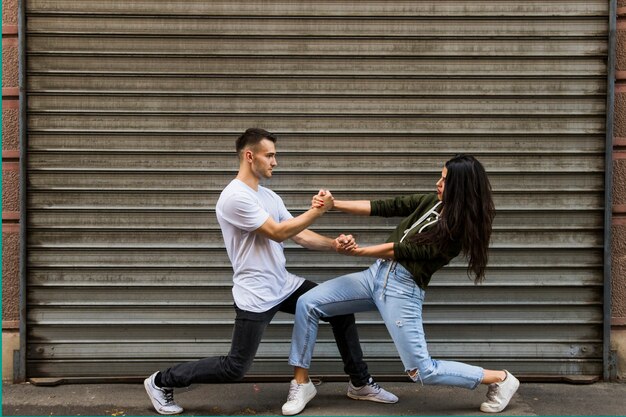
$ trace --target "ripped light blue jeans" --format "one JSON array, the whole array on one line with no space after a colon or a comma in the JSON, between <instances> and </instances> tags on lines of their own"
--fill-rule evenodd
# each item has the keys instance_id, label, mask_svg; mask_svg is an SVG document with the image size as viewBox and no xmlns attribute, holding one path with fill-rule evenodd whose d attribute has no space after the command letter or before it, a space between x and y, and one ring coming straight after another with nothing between
<instances>
[{"instance_id":1,"label":"ripped light blue jeans","mask_svg":"<svg viewBox=\"0 0 626 417\"><path fill-rule=\"evenodd\" d=\"M425 292L417 286L410 273L397 262L381 260L377 260L369 269L335 278L319 285L300 297L297 303L290 356L289 361L290 365L309 369L317 336L320 317L325 317L374 310L379 311L394 342L406 371L414 382L420 381L424 384L457 386L472 389L476 388L483 379L483 368L457 362L432 359L428 352L422 320L422 310Z\"/></svg>"}]
</instances>

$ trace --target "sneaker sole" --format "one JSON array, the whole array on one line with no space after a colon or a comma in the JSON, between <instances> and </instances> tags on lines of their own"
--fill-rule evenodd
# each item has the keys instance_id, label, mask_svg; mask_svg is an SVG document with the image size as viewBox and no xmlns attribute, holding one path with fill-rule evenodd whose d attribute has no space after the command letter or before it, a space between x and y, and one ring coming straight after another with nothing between
<instances>
[{"instance_id":1,"label":"sneaker sole","mask_svg":"<svg viewBox=\"0 0 626 417\"><path fill-rule=\"evenodd\" d=\"M286 412L283 410L281 410L283 415L289 416L294 415L296 415L300 413L305 409L307 404L316 396L317 392L318 391L314 391L305 401L303 405L300 409L294 410L295 411Z\"/></svg>"},{"instance_id":2,"label":"sneaker sole","mask_svg":"<svg viewBox=\"0 0 626 417\"><path fill-rule=\"evenodd\" d=\"M149 379L145 379L147 380L144 380L144 387L147 393L156 412L163 415L174 415L182 413L184 410L173 412L160 411L158 408L159 407L159 403L154 399L150 391L149 385Z\"/></svg>"},{"instance_id":3,"label":"sneaker sole","mask_svg":"<svg viewBox=\"0 0 626 417\"><path fill-rule=\"evenodd\" d=\"M356 400L362 400L380 403L391 404L396 403L399 401L397 399L393 401L389 401L380 399L372 396L373 397L365 396L360 396L352 394L348 391L347 396L350 398Z\"/></svg>"}]
</instances>

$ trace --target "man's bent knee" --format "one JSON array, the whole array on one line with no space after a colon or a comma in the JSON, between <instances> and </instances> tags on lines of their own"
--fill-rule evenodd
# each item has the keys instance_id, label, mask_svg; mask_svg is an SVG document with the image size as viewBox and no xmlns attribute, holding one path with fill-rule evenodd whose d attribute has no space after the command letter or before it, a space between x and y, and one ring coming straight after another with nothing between
<instances>
[{"instance_id":1,"label":"man's bent knee","mask_svg":"<svg viewBox=\"0 0 626 417\"><path fill-rule=\"evenodd\" d=\"M223 382L234 382L241 381L245 376L248 370L252 365L242 364L234 362L227 357L226 357L222 371L222 376Z\"/></svg>"}]
</instances>

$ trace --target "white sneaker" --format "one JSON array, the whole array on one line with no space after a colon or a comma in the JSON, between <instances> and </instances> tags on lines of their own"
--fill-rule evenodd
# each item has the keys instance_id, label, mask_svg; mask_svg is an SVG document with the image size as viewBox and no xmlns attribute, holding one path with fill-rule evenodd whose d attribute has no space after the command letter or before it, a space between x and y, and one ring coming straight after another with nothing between
<instances>
[{"instance_id":1,"label":"white sneaker","mask_svg":"<svg viewBox=\"0 0 626 417\"><path fill-rule=\"evenodd\" d=\"M348 388L347 396L353 399L360 400L365 400L382 403L395 403L398 401L398 397L382 388L370 378L367 384L358 388L353 385L351 381L350 382Z\"/></svg>"},{"instance_id":2,"label":"white sneaker","mask_svg":"<svg viewBox=\"0 0 626 417\"><path fill-rule=\"evenodd\" d=\"M482 403L480 407L481 411L489 413L496 413L504 410L519 387L519 380L507 371L505 369L506 377L504 381L497 383L490 384L488 389L487 396L488 401Z\"/></svg>"},{"instance_id":3,"label":"white sneaker","mask_svg":"<svg viewBox=\"0 0 626 417\"><path fill-rule=\"evenodd\" d=\"M161 414L168 415L178 414L183 412L183 408L177 405L174 401L172 388L159 388L154 383L154 379L158 372L156 372L144 380L144 386L153 405L156 411Z\"/></svg>"},{"instance_id":4,"label":"white sneaker","mask_svg":"<svg viewBox=\"0 0 626 417\"><path fill-rule=\"evenodd\" d=\"M282 407L282 415L295 415L301 412L309 401L314 398L317 392L313 383L309 379L309 382L304 384L298 384L294 378L291 383L287 401Z\"/></svg>"}]
</instances>

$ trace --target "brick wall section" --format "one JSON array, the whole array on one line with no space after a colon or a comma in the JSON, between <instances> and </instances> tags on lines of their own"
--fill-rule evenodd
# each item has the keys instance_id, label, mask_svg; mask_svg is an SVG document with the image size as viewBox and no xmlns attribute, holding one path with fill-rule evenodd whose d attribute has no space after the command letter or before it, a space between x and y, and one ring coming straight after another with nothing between
<instances>
[{"instance_id":1,"label":"brick wall section","mask_svg":"<svg viewBox=\"0 0 626 417\"><path fill-rule=\"evenodd\" d=\"M19 149L19 126L18 122L19 118L19 109L5 108L2 111L2 150L10 151ZM6 97L7 96L3 96L3 104Z\"/></svg>"},{"instance_id":2,"label":"brick wall section","mask_svg":"<svg viewBox=\"0 0 626 417\"><path fill-rule=\"evenodd\" d=\"M2 318L5 323L3 327L13 327L16 325L8 322L16 322L19 318L19 265L15 261L19 255L19 233L3 231L2 236L2 296L3 300L2 307Z\"/></svg>"},{"instance_id":3,"label":"brick wall section","mask_svg":"<svg viewBox=\"0 0 626 417\"><path fill-rule=\"evenodd\" d=\"M626 96L623 92L619 91L626 86L626 85L619 85L626 80L621 80L618 78L616 86L615 106L614 135L614 148L619 148L619 137L626 138L626 119L623 109L626 109ZM617 47L626 47L626 33L622 34L625 38L623 43L618 42ZM626 63L626 57L623 57L622 62ZM618 73L618 77L626 75Z\"/></svg>"},{"instance_id":4,"label":"brick wall section","mask_svg":"<svg viewBox=\"0 0 626 417\"><path fill-rule=\"evenodd\" d=\"M3 331L17 328L19 321L19 212L20 208L19 191L19 84L18 51L18 0L2 0L2 171L2 309Z\"/></svg>"},{"instance_id":5,"label":"brick wall section","mask_svg":"<svg viewBox=\"0 0 626 417\"><path fill-rule=\"evenodd\" d=\"M612 263L611 268L612 288L611 331L611 348L616 354L617 369L616 371L618 380L626 381L626 0L618 0L617 4L618 8L617 12L616 79L613 149L613 208L612 237Z\"/></svg>"},{"instance_id":6,"label":"brick wall section","mask_svg":"<svg viewBox=\"0 0 626 417\"><path fill-rule=\"evenodd\" d=\"M17 38L12 36L7 36L7 31L11 30L11 27L5 28L3 24L2 55L2 88L18 87L18 47ZM3 91L3 96L5 95L5 91Z\"/></svg>"},{"instance_id":7,"label":"brick wall section","mask_svg":"<svg viewBox=\"0 0 626 417\"><path fill-rule=\"evenodd\" d=\"M2 17L3 27L5 24L12 25L17 25L18 19L18 0L2 0Z\"/></svg>"},{"instance_id":8,"label":"brick wall section","mask_svg":"<svg viewBox=\"0 0 626 417\"><path fill-rule=\"evenodd\" d=\"M618 0L617 21L616 84L613 150L613 211L612 234L612 263L611 268L612 274L612 333L621 334L626 330L626 0ZM618 358L622 361L626 358Z\"/></svg>"}]
</instances>

